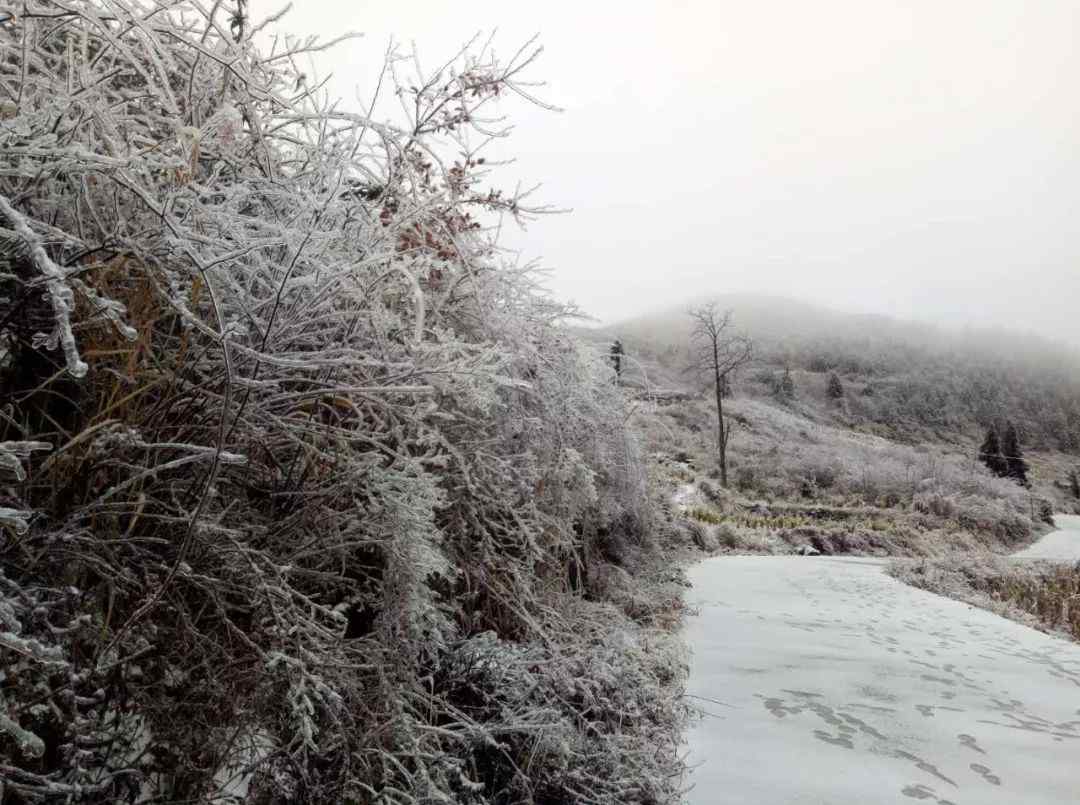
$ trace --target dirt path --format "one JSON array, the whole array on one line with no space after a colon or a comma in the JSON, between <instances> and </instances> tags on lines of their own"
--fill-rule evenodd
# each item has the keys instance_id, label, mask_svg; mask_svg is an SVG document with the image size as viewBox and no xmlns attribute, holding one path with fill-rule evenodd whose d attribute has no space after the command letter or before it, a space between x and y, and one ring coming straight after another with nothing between
<instances>
[{"instance_id":1,"label":"dirt path","mask_svg":"<svg viewBox=\"0 0 1080 805\"><path fill-rule=\"evenodd\" d=\"M773 805L803 803L876 805L920 801L945 805L1080 803L1080 647L962 604L905 586L884 574L877 560L786 557L724 557L704 561L689 571L693 587L687 601L701 612L689 619L685 637L693 652L688 690L692 703L706 713L688 732L691 791L687 803Z\"/></svg>"}]
</instances>

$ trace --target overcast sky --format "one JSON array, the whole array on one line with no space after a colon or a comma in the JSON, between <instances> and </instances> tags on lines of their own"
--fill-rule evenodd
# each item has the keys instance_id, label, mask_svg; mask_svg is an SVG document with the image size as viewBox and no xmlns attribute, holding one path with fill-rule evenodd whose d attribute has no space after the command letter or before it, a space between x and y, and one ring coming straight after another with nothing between
<instances>
[{"instance_id":1,"label":"overcast sky","mask_svg":"<svg viewBox=\"0 0 1080 805\"><path fill-rule=\"evenodd\" d=\"M446 58L477 31L498 28L499 50L506 56L537 32L546 49L532 75L549 83L542 95L565 110L551 114L516 103L503 108L519 123L507 148L518 160L500 174L504 184L542 182L541 199L574 212L541 219L508 241L549 268L551 290L606 321L680 303L702 293L740 291L779 293L840 308L959 323L1001 324L1080 342L1080 2L1073 0L875 0L640 2L472 0L461 2L302 0L277 29L330 36L352 29L366 36L319 59L321 73L334 72L332 91L349 99L370 94L389 39L415 45L428 66ZM252 0L254 17L278 7L267 0Z\"/></svg>"}]
</instances>

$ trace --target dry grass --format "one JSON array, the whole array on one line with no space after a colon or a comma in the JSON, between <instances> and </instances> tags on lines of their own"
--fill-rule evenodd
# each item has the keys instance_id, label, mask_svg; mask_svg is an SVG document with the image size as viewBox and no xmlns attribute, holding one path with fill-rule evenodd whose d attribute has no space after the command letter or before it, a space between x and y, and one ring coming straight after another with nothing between
<instances>
[{"instance_id":1,"label":"dry grass","mask_svg":"<svg viewBox=\"0 0 1080 805\"><path fill-rule=\"evenodd\" d=\"M896 578L912 586L969 603L1023 623L1067 635L1080 641L1080 564L1073 565L1041 561L1024 561L985 557L970 557L918 562L895 562L888 570Z\"/></svg>"}]
</instances>

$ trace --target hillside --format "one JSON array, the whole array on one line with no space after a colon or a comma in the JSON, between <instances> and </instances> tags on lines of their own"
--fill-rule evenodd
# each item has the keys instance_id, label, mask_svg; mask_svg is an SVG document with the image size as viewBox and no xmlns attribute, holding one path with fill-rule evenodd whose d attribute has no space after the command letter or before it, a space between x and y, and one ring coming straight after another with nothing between
<instances>
[{"instance_id":1,"label":"hillside","mask_svg":"<svg viewBox=\"0 0 1080 805\"><path fill-rule=\"evenodd\" d=\"M1079 462L1072 445L1080 398L1070 367L1080 367L1080 357L1068 349L1032 338L999 333L954 333L879 317L849 316L785 300L762 297L731 297L735 326L755 339L755 361L734 377L724 411L733 425L729 451L731 489L721 490L716 479L716 415L707 381L687 371L690 322L681 310L630 321L590 334L599 345L619 337L626 353L622 383L643 390L636 419L649 450L666 467L688 520L707 531L698 541L718 540L734 550L784 552L807 546L823 552L932 556L958 551L1004 552L1016 549L1047 528L1050 511L1072 511L1078 506L1069 484L1069 471ZM986 428L1006 420L1018 423L1031 480L1029 489L995 476L975 457ZM690 399L655 405L644 390L674 387L688 391ZM779 379L789 370L794 393L780 394ZM829 392L832 374L841 381L837 396Z\"/></svg>"},{"instance_id":2,"label":"hillside","mask_svg":"<svg viewBox=\"0 0 1080 805\"><path fill-rule=\"evenodd\" d=\"M964 444L980 437L995 420L1015 421L1026 444L1043 451L1075 453L1080 449L1080 351L1038 337L999 330L949 330L877 316L842 313L782 298L752 295L718 296L721 307L733 310L735 327L755 339L757 362L735 380L740 392L757 397L769 388L768 370L779 371L788 366L794 374L799 400L816 402L809 414L849 428L863 429L903 441L940 441ZM621 322L593 333L597 339L621 338L628 352L645 366L653 385L691 381L683 373L691 325L683 307ZM847 389L843 406L822 407L825 383L829 373L836 371ZM628 362L627 382L644 382L634 361Z\"/></svg>"}]
</instances>

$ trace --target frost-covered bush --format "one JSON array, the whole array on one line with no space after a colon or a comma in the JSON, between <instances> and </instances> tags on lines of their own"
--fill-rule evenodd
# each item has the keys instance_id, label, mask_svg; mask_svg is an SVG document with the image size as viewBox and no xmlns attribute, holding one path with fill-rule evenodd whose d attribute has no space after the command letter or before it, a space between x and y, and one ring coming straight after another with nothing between
<instances>
[{"instance_id":1,"label":"frost-covered bush","mask_svg":"<svg viewBox=\"0 0 1080 805\"><path fill-rule=\"evenodd\" d=\"M521 75L537 52L526 48L502 63L486 48L466 51L437 73L410 76L394 57L385 83L403 111L398 122L385 122L329 104L296 65L323 45L282 40L262 54L251 43L259 29L239 7L182 0L165 6L128 0L28 0L0 30L0 376L0 611L1 781L21 801L511 802L536 778L568 780L557 801L660 802L675 790L674 702L638 677L663 658L632 651L616 661L594 654L573 626L575 596L606 539L639 550L650 521L644 475L609 366L562 327L570 312L538 291L533 270L504 262L488 225L496 215L528 216L526 198L496 190L476 144L506 129L491 113L495 99L532 95ZM511 657L523 685L539 674L546 682L528 701L500 702L501 691L453 687L458 676L495 685L487 665ZM587 686L571 700L547 675ZM481 634L487 659L466 659ZM602 692L589 687L602 670L612 682Z\"/></svg>"},{"instance_id":2,"label":"frost-covered bush","mask_svg":"<svg viewBox=\"0 0 1080 805\"><path fill-rule=\"evenodd\" d=\"M754 491L757 485L758 475L757 471L752 464L745 464L735 467L734 473L734 482L736 487L741 491L747 492Z\"/></svg>"},{"instance_id":3,"label":"frost-covered bush","mask_svg":"<svg viewBox=\"0 0 1080 805\"><path fill-rule=\"evenodd\" d=\"M713 524L706 522L695 517L690 517L685 521L685 526L692 542L700 549L709 553L717 548L717 542Z\"/></svg>"},{"instance_id":4,"label":"frost-covered bush","mask_svg":"<svg viewBox=\"0 0 1080 805\"><path fill-rule=\"evenodd\" d=\"M719 524L715 529L714 534L716 540L721 546L733 549L737 548L741 546L741 536L737 528L729 523L724 522Z\"/></svg>"},{"instance_id":5,"label":"frost-covered bush","mask_svg":"<svg viewBox=\"0 0 1080 805\"><path fill-rule=\"evenodd\" d=\"M917 511L932 514L941 518L952 518L956 516L956 507L954 501L948 497L939 493L920 492L913 497L913 508Z\"/></svg>"}]
</instances>

